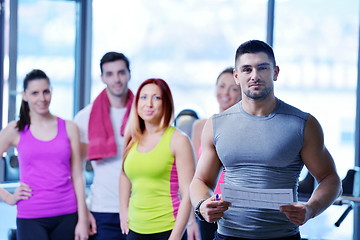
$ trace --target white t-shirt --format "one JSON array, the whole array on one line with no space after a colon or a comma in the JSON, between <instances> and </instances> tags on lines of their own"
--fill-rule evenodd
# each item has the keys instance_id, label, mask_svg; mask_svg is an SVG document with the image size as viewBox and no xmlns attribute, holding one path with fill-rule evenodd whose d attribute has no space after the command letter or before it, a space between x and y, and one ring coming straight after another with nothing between
<instances>
[{"instance_id":1,"label":"white t-shirt","mask_svg":"<svg viewBox=\"0 0 360 240\"><path fill-rule=\"evenodd\" d=\"M124 140L120 133L121 124L127 108L115 108L111 107L110 111L110 115L117 145L117 155L113 157L92 161L91 162L94 172L93 184L90 187L90 192L87 201L90 211L106 213L119 213L119 179L122 168L122 152ZM89 143L88 136L88 126L92 105L90 104L76 114L74 121L78 125L80 132L80 141L87 144Z\"/></svg>"}]
</instances>

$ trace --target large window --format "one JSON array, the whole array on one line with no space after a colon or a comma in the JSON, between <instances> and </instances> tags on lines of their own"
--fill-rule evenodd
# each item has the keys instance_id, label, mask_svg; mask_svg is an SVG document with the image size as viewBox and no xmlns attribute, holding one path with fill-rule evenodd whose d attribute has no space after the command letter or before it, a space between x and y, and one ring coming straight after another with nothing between
<instances>
[{"instance_id":1,"label":"large window","mask_svg":"<svg viewBox=\"0 0 360 240\"><path fill-rule=\"evenodd\" d=\"M73 92L75 69L75 51L76 25L76 1L52 1L30 0L19 0L18 7L18 33L17 74L18 78L17 87L17 93L22 92L22 82L25 74L35 68L41 69L46 72L50 79L53 87L53 94L51 106L51 111L55 114L67 119L71 119L73 114ZM19 109L22 95L18 94L17 103L17 109Z\"/></svg>"},{"instance_id":2,"label":"large window","mask_svg":"<svg viewBox=\"0 0 360 240\"><path fill-rule=\"evenodd\" d=\"M142 0L6 0L7 6L15 4L17 17L9 21L9 11L5 20L5 52L4 65L5 69L3 127L7 124L7 111L11 120L17 117L21 101L22 81L26 73L36 67L45 71L51 79L53 87L52 112L64 118L71 119L77 104L73 93L78 79L77 71L87 72L78 66L78 44L84 47L85 41L79 41L77 29L84 30L85 26L79 27L79 3L92 3L93 10L92 41L92 50L85 50L88 55L92 52L91 79L80 79L92 82L91 101L95 98L105 86L99 78L100 72L99 63L102 56L109 51L121 51L130 58L132 77L130 88L135 91L140 83L148 78L157 77L165 79L171 87L174 97L176 114L185 108L193 108L201 118L206 118L219 111L214 94L216 77L224 68L234 65L234 55L239 44L250 39L266 40L268 0L211 0L205 1L183 0L152 1ZM305 0L301 1L275 0L274 50L281 73L275 85L275 93L277 97L315 116L323 127L326 145L334 158L341 178L345 177L348 169L353 168L355 155L354 142L356 106L357 71L359 28L359 0L336 1L332 0ZM353 232L353 211L337 229L334 225L347 206L332 206L322 214L301 227L302 236L311 239L332 239L351 240ZM15 227L15 208L6 205L6 210L1 210L7 217L0 217L0 239L5 239L7 230L11 227ZM10 103L6 100L10 94Z\"/></svg>"},{"instance_id":3,"label":"large window","mask_svg":"<svg viewBox=\"0 0 360 240\"><path fill-rule=\"evenodd\" d=\"M340 177L344 178L348 170L354 167L355 154L354 142L356 107L357 65L359 18L359 0L349 0L344 2L323 0L306 0L304 1L277 1L275 11L274 50L277 56L277 62L280 67L280 74L276 86L276 94L288 102L315 116L322 125L325 136L325 143L334 158ZM304 226L301 231L311 238L352 240L352 212L337 229L334 224L347 206L332 206L326 212Z\"/></svg>"},{"instance_id":4,"label":"large window","mask_svg":"<svg viewBox=\"0 0 360 240\"><path fill-rule=\"evenodd\" d=\"M165 79L169 84L173 92L176 113L185 108L194 108L201 117L205 118L218 111L218 105L215 99L215 83L217 75L226 67L234 65L235 50L239 44L246 40L255 38L265 40L266 34L267 1L237 0L211 1L158 1L136 0L132 1L116 0L93 0L93 67L92 100L104 86L99 77L100 73L99 64L100 58L108 51L120 51L129 57L131 63L132 75L130 87L135 91L141 81L153 77L159 77Z\"/></svg>"},{"instance_id":5,"label":"large window","mask_svg":"<svg viewBox=\"0 0 360 240\"><path fill-rule=\"evenodd\" d=\"M63 118L71 119L73 114L74 96L73 92L75 69L76 26L78 14L77 10L78 2L66 0L62 1L26 0L6 0L4 5L6 14L4 35L5 35L5 52L4 67L5 77L4 81L3 116L2 120L3 126L6 126L9 120L17 119L21 101L22 82L25 74L35 68L44 70L50 78L53 89L53 96L50 108L53 113ZM16 207L0 202L0 239L7 239L7 234L10 228L16 228ZM0 167L0 172L4 169Z\"/></svg>"},{"instance_id":6,"label":"large window","mask_svg":"<svg viewBox=\"0 0 360 240\"><path fill-rule=\"evenodd\" d=\"M119 51L125 53L130 59L132 67L132 80L129 86L135 91L140 82L150 77L161 77L168 81L173 91L176 113L185 108L191 108L197 111L201 118L205 118L218 111L214 93L215 78L223 68L233 65L235 51L239 44L250 39L266 40L266 27L267 1L229 0L204 2L200 1L151 1L135 0L130 2L110 0L93 0L93 33L92 100L104 86L99 79L99 60L106 51ZM280 69L280 75L276 85L275 94L281 99L314 115L322 125L325 136L325 143L335 159L340 176L344 178L348 170L354 166L354 138L356 106L357 55L359 7L357 0L350 0L345 3L337 1L318 0L314 1L275 1L274 49ZM304 237L315 238L335 238L346 240L352 237L353 218L351 213L337 229L334 224L347 206L333 206L317 219L312 220L301 229Z\"/></svg>"}]
</instances>

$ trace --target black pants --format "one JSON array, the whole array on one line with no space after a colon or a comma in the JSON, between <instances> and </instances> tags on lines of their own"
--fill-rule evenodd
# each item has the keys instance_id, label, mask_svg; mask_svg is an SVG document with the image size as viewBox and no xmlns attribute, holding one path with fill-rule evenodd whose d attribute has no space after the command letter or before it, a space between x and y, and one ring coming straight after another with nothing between
<instances>
[{"instance_id":1,"label":"black pants","mask_svg":"<svg viewBox=\"0 0 360 240\"><path fill-rule=\"evenodd\" d=\"M258 239L254 239L242 238L226 236L222 235L216 232L214 240L260 240ZM260 239L263 240L301 240L301 238L300 233L297 234L292 236L286 237L275 238L267 239Z\"/></svg>"},{"instance_id":2,"label":"black pants","mask_svg":"<svg viewBox=\"0 0 360 240\"><path fill-rule=\"evenodd\" d=\"M74 214L63 215L55 217L43 218L26 219L22 218L17 218L17 240L74 240L75 234L75 229L78 219L77 213L72 213Z\"/></svg>"},{"instance_id":3,"label":"black pants","mask_svg":"<svg viewBox=\"0 0 360 240\"><path fill-rule=\"evenodd\" d=\"M96 221L97 229L97 234L96 234L88 239L92 240L124 240L126 239L126 235L121 233L119 214L117 213L106 213L92 212L93 215Z\"/></svg>"},{"instance_id":4,"label":"black pants","mask_svg":"<svg viewBox=\"0 0 360 240\"><path fill-rule=\"evenodd\" d=\"M217 223L210 223L205 221L201 221L197 219L197 221L199 228L200 232L201 240L210 240L214 239L216 231L217 231Z\"/></svg>"},{"instance_id":5,"label":"black pants","mask_svg":"<svg viewBox=\"0 0 360 240\"><path fill-rule=\"evenodd\" d=\"M172 231L171 230L169 231L159 233L151 234L140 234L130 230L128 236L127 235L127 240L168 240L169 236L170 236ZM185 231L181 240L187 240L187 232Z\"/></svg>"}]
</instances>

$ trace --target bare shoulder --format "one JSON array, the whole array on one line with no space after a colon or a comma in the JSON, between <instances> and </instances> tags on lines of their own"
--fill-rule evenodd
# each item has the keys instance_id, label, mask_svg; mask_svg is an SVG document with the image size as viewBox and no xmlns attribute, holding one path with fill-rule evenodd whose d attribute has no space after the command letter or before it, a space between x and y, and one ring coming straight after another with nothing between
<instances>
[{"instance_id":1,"label":"bare shoulder","mask_svg":"<svg viewBox=\"0 0 360 240\"><path fill-rule=\"evenodd\" d=\"M196 120L193 125L193 130L202 129L204 126L207 120L208 119L198 119L200 120Z\"/></svg>"},{"instance_id":2,"label":"bare shoulder","mask_svg":"<svg viewBox=\"0 0 360 240\"><path fill-rule=\"evenodd\" d=\"M18 135L19 132L17 126L17 121L13 121L9 123L8 124L2 131L3 133L11 135L13 134Z\"/></svg>"},{"instance_id":3,"label":"bare shoulder","mask_svg":"<svg viewBox=\"0 0 360 240\"><path fill-rule=\"evenodd\" d=\"M79 132L78 127L74 121L69 120L65 120L66 128L68 135L68 136L72 137L74 136L78 136L79 134Z\"/></svg>"},{"instance_id":4,"label":"bare shoulder","mask_svg":"<svg viewBox=\"0 0 360 240\"><path fill-rule=\"evenodd\" d=\"M176 157L176 161L184 162L190 161L194 162L195 160L195 156L193 151L193 147L189 138L186 134L181 131L177 129L175 129L171 140L170 146L172 154Z\"/></svg>"},{"instance_id":5,"label":"bare shoulder","mask_svg":"<svg viewBox=\"0 0 360 240\"><path fill-rule=\"evenodd\" d=\"M318 139L316 138L321 138L318 140L322 141L323 135L323 131L321 126L317 119L312 115L310 114L307 120L305 128L305 142L314 140L313 138Z\"/></svg>"},{"instance_id":6,"label":"bare shoulder","mask_svg":"<svg viewBox=\"0 0 360 240\"><path fill-rule=\"evenodd\" d=\"M4 145L8 146L13 145L13 146L17 145L17 143L19 139L20 136L19 131L17 127L17 121L13 121L9 123L8 124L5 128L1 130L0 137L0 142Z\"/></svg>"},{"instance_id":7,"label":"bare shoulder","mask_svg":"<svg viewBox=\"0 0 360 240\"><path fill-rule=\"evenodd\" d=\"M65 120L66 126L69 130L76 130L78 128L75 122L71 120Z\"/></svg>"},{"instance_id":8,"label":"bare shoulder","mask_svg":"<svg viewBox=\"0 0 360 240\"><path fill-rule=\"evenodd\" d=\"M172 139L173 142L177 142L178 143L183 142L190 141L188 136L183 132L180 130L175 128Z\"/></svg>"},{"instance_id":9,"label":"bare shoulder","mask_svg":"<svg viewBox=\"0 0 360 240\"><path fill-rule=\"evenodd\" d=\"M311 114L310 113L307 120L307 124L309 125L320 126L320 124L316 118Z\"/></svg>"},{"instance_id":10,"label":"bare shoulder","mask_svg":"<svg viewBox=\"0 0 360 240\"><path fill-rule=\"evenodd\" d=\"M212 124L213 120L212 122L212 117L209 118L209 120L208 118L204 124L204 127L202 128L206 128L207 132L208 132L210 129L212 133L213 122Z\"/></svg>"},{"instance_id":11,"label":"bare shoulder","mask_svg":"<svg viewBox=\"0 0 360 240\"><path fill-rule=\"evenodd\" d=\"M9 122L5 129L7 128L12 131L18 131L18 130L16 126L17 126L17 121L13 121Z\"/></svg>"},{"instance_id":12,"label":"bare shoulder","mask_svg":"<svg viewBox=\"0 0 360 240\"><path fill-rule=\"evenodd\" d=\"M188 136L184 133L181 131L177 129L175 129L171 140L171 148L174 154L174 152L177 152L184 151L187 149L192 149L192 145L190 140Z\"/></svg>"}]
</instances>

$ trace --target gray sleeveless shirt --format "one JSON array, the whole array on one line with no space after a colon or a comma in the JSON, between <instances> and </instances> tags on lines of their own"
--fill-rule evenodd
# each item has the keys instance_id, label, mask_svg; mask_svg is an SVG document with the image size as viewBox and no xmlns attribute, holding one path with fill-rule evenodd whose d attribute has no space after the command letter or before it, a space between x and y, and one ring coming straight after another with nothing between
<instances>
[{"instance_id":1,"label":"gray sleeveless shirt","mask_svg":"<svg viewBox=\"0 0 360 240\"><path fill-rule=\"evenodd\" d=\"M254 116L245 112L242 107L242 101L223 112L213 116L213 140L218 155L224 167L225 175L225 183L248 188L269 189L293 189L295 199L297 202L297 188L299 175L304 164L301 158L300 152L302 148L304 139L304 130L308 114L277 99L277 104L273 112L266 116ZM298 226L291 223L284 214L277 210L250 208L239 208L231 207L225 212L225 216L219 221L218 232L223 235L254 239L275 238L296 235L299 231Z\"/></svg>"}]
</instances>

